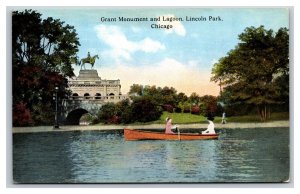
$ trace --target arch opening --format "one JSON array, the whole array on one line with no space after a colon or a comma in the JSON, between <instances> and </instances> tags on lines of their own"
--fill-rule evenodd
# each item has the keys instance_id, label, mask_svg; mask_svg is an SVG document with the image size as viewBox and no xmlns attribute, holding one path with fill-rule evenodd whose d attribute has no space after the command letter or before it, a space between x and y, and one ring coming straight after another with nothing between
<instances>
[{"instance_id":1,"label":"arch opening","mask_svg":"<svg viewBox=\"0 0 300 194\"><path fill-rule=\"evenodd\" d=\"M101 99L101 94L100 93L96 93L95 95L95 99Z\"/></svg>"},{"instance_id":2,"label":"arch opening","mask_svg":"<svg viewBox=\"0 0 300 194\"><path fill-rule=\"evenodd\" d=\"M75 100L79 98L79 97L78 93L74 93L73 92L72 97L71 99Z\"/></svg>"},{"instance_id":3,"label":"arch opening","mask_svg":"<svg viewBox=\"0 0 300 194\"><path fill-rule=\"evenodd\" d=\"M84 96L85 99L90 99L91 98L89 93L85 93Z\"/></svg>"},{"instance_id":4,"label":"arch opening","mask_svg":"<svg viewBox=\"0 0 300 194\"><path fill-rule=\"evenodd\" d=\"M110 99L114 99L114 95L115 97L114 93L110 93L109 95Z\"/></svg>"},{"instance_id":5,"label":"arch opening","mask_svg":"<svg viewBox=\"0 0 300 194\"><path fill-rule=\"evenodd\" d=\"M88 111L84 109L80 108L81 109L76 109L72 111L69 113L68 114L66 118L65 124L68 125L79 125L80 123L80 119L84 114L88 113Z\"/></svg>"},{"instance_id":6,"label":"arch opening","mask_svg":"<svg viewBox=\"0 0 300 194\"><path fill-rule=\"evenodd\" d=\"M79 125L89 125L93 123L95 121L96 117L97 116L95 116L90 113L86 113L84 114L83 114L79 120Z\"/></svg>"}]
</instances>

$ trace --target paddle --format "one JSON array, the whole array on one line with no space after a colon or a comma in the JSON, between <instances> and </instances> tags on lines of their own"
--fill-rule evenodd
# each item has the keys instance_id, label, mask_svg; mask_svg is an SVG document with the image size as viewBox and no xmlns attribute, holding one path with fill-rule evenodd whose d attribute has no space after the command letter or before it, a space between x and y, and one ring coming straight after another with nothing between
<instances>
[{"instance_id":1,"label":"paddle","mask_svg":"<svg viewBox=\"0 0 300 194\"><path fill-rule=\"evenodd\" d=\"M178 133L178 140L181 141L180 136L180 131L177 125L176 124L176 129Z\"/></svg>"}]
</instances>

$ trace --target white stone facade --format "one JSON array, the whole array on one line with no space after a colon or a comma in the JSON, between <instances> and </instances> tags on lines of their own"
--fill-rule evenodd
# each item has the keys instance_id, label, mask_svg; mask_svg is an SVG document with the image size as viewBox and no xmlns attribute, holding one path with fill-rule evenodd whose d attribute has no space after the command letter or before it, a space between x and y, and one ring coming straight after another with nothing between
<instances>
[{"instance_id":1,"label":"white stone facade","mask_svg":"<svg viewBox=\"0 0 300 194\"><path fill-rule=\"evenodd\" d=\"M78 77L71 79L68 80L69 87L72 92L72 100L97 101L100 103L111 102L118 102L122 100L127 98L127 96L121 94L121 87L120 80L102 80L98 75L98 74L97 70L80 70Z\"/></svg>"}]
</instances>

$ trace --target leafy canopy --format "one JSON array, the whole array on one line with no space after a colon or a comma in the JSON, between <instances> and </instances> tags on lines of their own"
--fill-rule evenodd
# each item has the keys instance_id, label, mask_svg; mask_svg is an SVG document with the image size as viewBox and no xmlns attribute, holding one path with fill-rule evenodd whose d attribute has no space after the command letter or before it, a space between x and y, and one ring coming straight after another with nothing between
<instances>
[{"instance_id":1,"label":"leafy canopy","mask_svg":"<svg viewBox=\"0 0 300 194\"><path fill-rule=\"evenodd\" d=\"M35 123L49 123L52 117L50 113L52 112L52 96L55 86L59 86L61 96L64 93L67 86L67 77L74 76L72 64L76 64L78 59L77 55L79 42L76 31L73 26L68 25L58 19L54 19L50 17L43 19L41 14L35 11L30 10L16 11L12 12L12 56L13 78L13 107L25 107L28 119L32 117ZM22 116L15 111L14 117ZM46 112L50 114L41 114ZM27 122L23 122L25 126Z\"/></svg>"},{"instance_id":2,"label":"leafy canopy","mask_svg":"<svg viewBox=\"0 0 300 194\"><path fill-rule=\"evenodd\" d=\"M238 44L234 49L228 52L226 56L221 58L218 63L214 64L211 81L218 82L224 86L224 90L229 93L232 100L237 102L241 102L258 106L260 112L264 109L266 110L268 105L279 103L283 103L286 99L281 98L283 93L286 93L287 87L283 87L279 85L277 80L288 80L282 77L288 77L289 73L289 38L288 29L284 28L280 28L276 33L272 30L266 30L263 25L257 28L253 27L246 28L244 32L239 35L240 42ZM283 84L288 86L288 81ZM264 113L263 117L266 117L266 113Z\"/></svg>"}]
</instances>

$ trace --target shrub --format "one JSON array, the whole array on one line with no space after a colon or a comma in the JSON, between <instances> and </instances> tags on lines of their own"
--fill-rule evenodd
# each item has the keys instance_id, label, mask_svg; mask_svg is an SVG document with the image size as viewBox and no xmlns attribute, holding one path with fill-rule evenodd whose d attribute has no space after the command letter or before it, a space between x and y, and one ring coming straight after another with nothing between
<instances>
[{"instance_id":1,"label":"shrub","mask_svg":"<svg viewBox=\"0 0 300 194\"><path fill-rule=\"evenodd\" d=\"M29 110L30 109L26 108L26 105L22 103L17 103L13 108L13 126L29 126L33 125L33 121Z\"/></svg>"},{"instance_id":2,"label":"shrub","mask_svg":"<svg viewBox=\"0 0 300 194\"><path fill-rule=\"evenodd\" d=\"M184 106L183 112L186 113L190 113L191 112L190 107L191 106Z\"/></svg>"},{"instance_id":3,"label":"shrub","mask_svg":"<svg viewBox=\"0 0 300 194\"><path fill-rule=\"evenodd\" d=\"M170 113L171 113L175 112L173 111L174 109L172 105L168 104L164 104L162 107L164 111L166 111Z\"/></svg>"},{"instance_id":4,"label":"shrub","mask_svg":"<svg viewBox=\"0 0 300 194\"><path fill-rule=\"evenodd\" d=\"M162 111L160 107L155 104L151 97L147 96L142 96L144 97L135 98L131 105L132 107L132 117L133 121L145 122L152 121L159 119L162 114Z\"/></svg>"},{"instance_id":5,"label":"shrub","mask_svg":"<svg viewBox=\"0 0 300 194\"><path fill-rule=\"evenodd\" d=\"M121 117L120 118L120 123L130 123L132 120L132 111L131 107L130 102L128 99L120 101L116 104L117 108L117 116Z\"/></svg>"},{"instance_id":6,"label":"shrub","mask_svg":"<svg viewBox=\"0 0 300 194\"><path fill-rule=\"evenodd\" d=\"M50 103L39 103L32 105L31 115L32 119L33 120L35 125L52 125L54 121L55 111L54 113L53 108Z\"/></svg>"},{"instance_id":7,"label":"shrub","mask_svg":"<svg viewBox=\"0 0 300 194\"><path fill-rule=\"evenodd\" d=\"M210 114L214 114L215 115L217 111L217 97L210 95L205 95L200 98L201 100L201 112L203 113L200 113L206 115Z\"/></svg>"},{"instance_id":8,"label":"shrub","mask_svg":"<svg viewBox=\"0 0 300 194\"><path fill-rule=\"evenodd\" d=\"M107 123L112 124L120 124L121 120L122 119L118 116L114 115L108 119L107 122Z\"/></svg>"},{"instance_id":9,"label":"shrub","mask_svg":"<svg viewBox=\"0 0 300 194\"><path fill-rule=\"evenodd\" d=\"M112 117L116 115L116 105L113 103L106 103L108 104L104 104L101 108L98 114L98 117L101 123L102 122L109 123L109 122L112 118Z\"/></svg>"},{"instance_id":10,"label":"shrub","mask_svg":"<svg viewBox=\"0 0 300 194\"><path fill-rule=\"evenodd\" d=\"M191 114L201 115L200 114L200 107L198 106L192 106L191 110Z\"/></svg>"},{"instance_id":11,"label":"shrub","mask_svg":"<svg viewBox=\"0 0 300 194\"><path fill-rule=\"evenodd\" d=\"M182 109L180 107L176 107L175 110L176 113L181 113L182 111Z\"/></svg>"},{"instance_id":12,"label":"shrub","mask_svg":"<svg viewBox=\"0 0 300 194\"><path fill-rule=\"evenodd\" d=\"M131 107L127 107L129 108L123 110L122 113L120 117L121 117L120 120L121 118L120 122L122 123L126 123L125 124L133 122L134 120L133 121L132 111Z\"/></svg>"}]
</instances>

